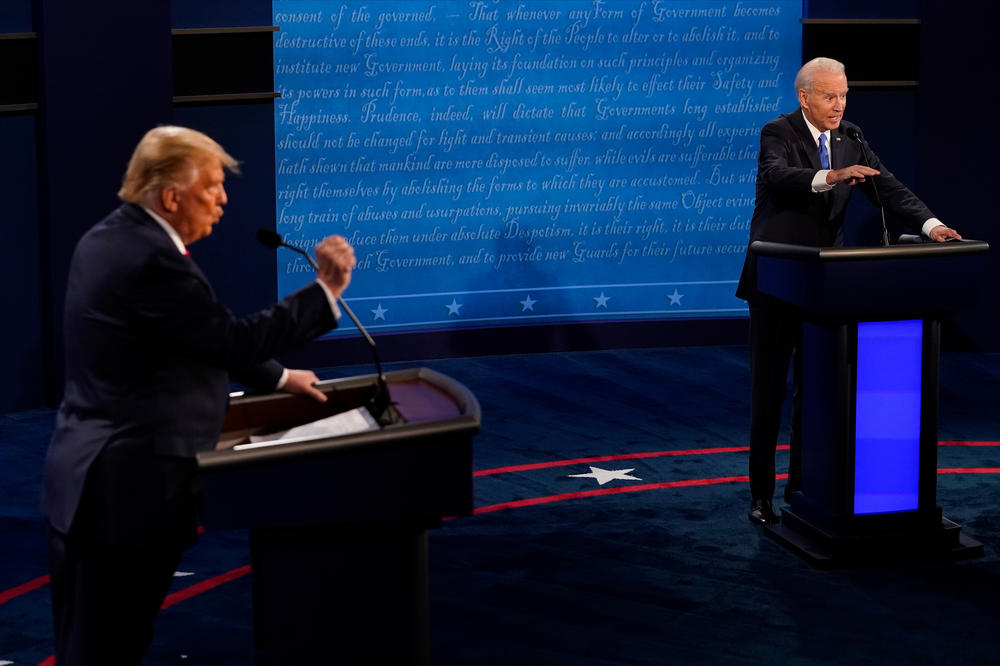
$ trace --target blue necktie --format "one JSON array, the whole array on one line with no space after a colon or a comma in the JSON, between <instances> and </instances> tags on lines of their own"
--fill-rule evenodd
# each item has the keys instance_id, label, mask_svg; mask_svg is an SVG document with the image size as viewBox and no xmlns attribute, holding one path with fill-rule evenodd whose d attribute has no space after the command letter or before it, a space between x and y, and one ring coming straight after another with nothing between
<instances>
[{"instance_id":1,"label":"blue necktie","mask_svg":"<svg viewBox=\"0 0 1000 666\"><path fill-rule=\"evenodd\" d=\"M819 135L819 154L822 169L830 169L830 163L829 154L826 143L826 136L824 132Z\"/></svg>"}]
</instances>

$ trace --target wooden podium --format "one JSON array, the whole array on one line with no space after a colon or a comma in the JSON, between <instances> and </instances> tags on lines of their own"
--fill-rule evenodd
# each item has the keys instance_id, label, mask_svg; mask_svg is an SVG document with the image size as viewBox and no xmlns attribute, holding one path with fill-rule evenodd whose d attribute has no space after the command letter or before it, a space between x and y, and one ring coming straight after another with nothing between
<instances>
[{"instance_id":1,"label":"wooden podium","mask_svg":"<svg viewBox=\"0 0 1000 666\"><path fill-rule=\"evenodd\" d=\"M375 382L375 375L320 382L319 387L328 397L327 404L288 394L233 397L217 450L197 455L203 494L203 524L210 528L246 528L250 529L254 611L254 640L258 664L429 664L427 577L427 531L446 517L472 513L472 439L480 428L480 406L472 393L456 381L425 368L392 372L386 375L391 397L403 421L367 432L236 450L253 434L279 431L364 405Z\"/></svg>"},{"instance_id":2,"label":"wooden podium","mask_svg":"<svg viewBox=\"0 0 1000 666\"><path fill-rule=\"evenodd\" d=\"M803 317L803 340L801 488L782 511L781 524L765 527L766 534L819 566L912 560L974 557L983 554L983 545L961 534L961 527L943 516L936 497L938 432L938 373L941 319L972 303L976 295L988 245L980 240L893 246L885 248L818 248L757 241L751 245L758 258L758 289L796 308Z\"/></svg>"}]
</instances>

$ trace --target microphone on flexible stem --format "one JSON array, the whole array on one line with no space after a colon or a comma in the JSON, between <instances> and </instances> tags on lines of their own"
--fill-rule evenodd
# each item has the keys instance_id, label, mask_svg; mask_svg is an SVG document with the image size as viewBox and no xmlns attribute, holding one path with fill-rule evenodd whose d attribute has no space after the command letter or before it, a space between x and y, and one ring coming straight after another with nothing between
<instances>
[{"instance_id":1,"label":"microphone on flexible stem","mask_svg":"<svg viewBox=\"0 0 1000 666\"><path fill-rule=\"evenodd\" d=\"M882 246L889 247L889 238L884 209L875 180L875 176L871 176L872 182L872 187L880 210L882 227ZM867 154L868 150L867 144L856 127L849 127L846 132L849 138L856 141L860 144L863 158L866 166L871 167Z\"/></svg>"},{"instance_id":2,"label":"microphone on flexible stem","mask_svg":"<svg viewBox=\"0 0 1000 666\"><path fill-rule=\"evenodd\" d=\"M351 319L366 340L372 352L377 374L375 391L368 401L366 405L373 417L383 426L402 421L392 406L388 386L382 368L376 344L374 340L342 298L338 295L336 299L339 306ZM318 272L319 268L316 262L309 253L296 246L286 243L281 235L272 230L262 228L257 231L256 238L262 244L273 249L284 247L300 254L305 257L313 268Z\"/></svg>"}]
</instances>

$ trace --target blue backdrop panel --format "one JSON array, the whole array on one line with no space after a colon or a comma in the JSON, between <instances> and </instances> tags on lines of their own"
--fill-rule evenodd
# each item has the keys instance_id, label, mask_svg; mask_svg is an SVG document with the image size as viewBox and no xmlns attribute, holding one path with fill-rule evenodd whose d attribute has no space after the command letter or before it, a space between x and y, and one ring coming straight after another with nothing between
<instances>
[{"instance_id":1,"label":"blue backdrop panel","mask_svg":"<svg viewBox=\"0 0 1000 666\"><path fill-rule=\"evenodd\" d=\"M547 1L543 2L330 2L280 0L274 1L275 84L282 96L275 105L277 230L290 242L308 248L330 232L348 236L360 261L348 298L366 325L394 330L568 321L731 315L745 308L732 294L742 264L752 207L760 125L795 107L792 80L801 56L800 2ZM290 253L278 263L278 292L284 294L311 278L310 267Z\"/></svg>"}]
</instances>

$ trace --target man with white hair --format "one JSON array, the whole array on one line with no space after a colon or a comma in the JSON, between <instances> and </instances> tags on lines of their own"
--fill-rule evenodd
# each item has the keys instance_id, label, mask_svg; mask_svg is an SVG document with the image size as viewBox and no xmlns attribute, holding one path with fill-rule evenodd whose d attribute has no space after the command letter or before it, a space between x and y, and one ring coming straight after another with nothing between
<instances>
[{"instance_id":1,"label":"man with white hair","mask_svg":"<svg viewBox=\"0 0 1000 666\"><path fill-rule=\"evenodd\" d=\"M857 187L876 205L881 204L908 225L938 243L961 235L941 223L911 191L895 178L867 146L858 127L844 119L848 87L844 64L829 58L816 58L803 65L794 81L800 107L766 124L762 129L757 173L755 210L751 220L750 243L759 240L810 246L834 246L843 244L843 225L850 196ZM771 501L775 488L775 453L789 365L794 357L794 392L788 478L784 498L800 488L801 380L801 320L791 308L757 290L756 256L748 249L736 295L749 303L750 322L751 418L749 469L751 497L750 520L760 525L779 522Z\"/></svg>"},{"instance_id":2,"label":"man with white hair","mask_svg":"<svg viewBox=\"0 0 1000 666\"><path fill-rule=\"evenodd\" d=\"M353 250L343 237L327 237L314 248L319 267L317 280L266 310L238 319L217 301L206 278L188 255L187 246L212 233L228 200L224 186L225 170L235 171L238 163L214 140L195 130L167 125L150 130L138 144L129 163L119 195L124 203L92 228L78 242L70 265L64 316L66 388L45 462L43 510L49 522L49 548L57 665L62 666L139 664L152 638L154 621L184 549L194 544L197 531L196 452L215 448L225 414L231 377L260 391L280 389L325 401L310 370L287 370L270 358L336 327L339 314L334 300L348 286L355 263Z\"/></svg>"}]
</instances>

